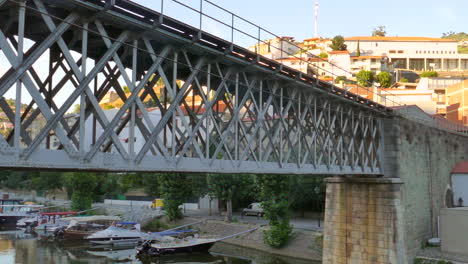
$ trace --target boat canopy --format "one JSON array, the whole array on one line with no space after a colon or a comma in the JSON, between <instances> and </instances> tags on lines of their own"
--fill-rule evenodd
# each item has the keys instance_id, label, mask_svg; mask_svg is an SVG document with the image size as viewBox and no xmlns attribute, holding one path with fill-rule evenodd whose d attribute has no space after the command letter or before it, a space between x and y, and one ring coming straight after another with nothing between
<instances>
[{"instance_id":1,"label":"boat canopy","mask_svg":"<svg viewBox=\"0 0 468 264\"><path fill-rule=\"evenodd\" d=\"M122 219L118 216L113 216L99 215L96 215L92 216L80 216L66 217L61 219L67 221L85 222L104 221L119 221Z\"/></svg>"},{"instance_id":2,"label":"boat canopy","mask_svg":"<svg viewBox=\"0 0 468 264\"><path fill-rule=\"evenodd\" d=\"M40 213L40 215L45 216L57 216L70 215L74 215L78 213L76 212L49 212L47 213Z\"/></svg>"},{"instance_id":3,"label":"boat canopy","mask_svg":"<svg viewBox=\"0 0 468 264\"><path fill-rule=\"evenodd\" d=\"M119 221L121 222L116 222L116 224L121 225L136 225L139 223L135 222L129 222Z\"/></svg>"}]
</instances>

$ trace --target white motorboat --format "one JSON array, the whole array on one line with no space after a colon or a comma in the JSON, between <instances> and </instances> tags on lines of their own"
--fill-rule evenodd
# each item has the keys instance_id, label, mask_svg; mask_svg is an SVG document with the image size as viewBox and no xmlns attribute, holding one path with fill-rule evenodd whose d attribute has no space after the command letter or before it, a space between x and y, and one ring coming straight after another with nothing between
<instances>
[{"instance_id":1,"label":"white motorboat","mask_svg":"<svg viewBox=\"0 0 468 264\"><path fill-rule=\"evenodd\" d=\"M133 222L116 222L111 226L101 231L99 231L88 236L85 239L89 241L93 244L99 245L122 246L135 245L142 241L145 234L140 231L140 224Z\"/></svg>"}]
</instances>

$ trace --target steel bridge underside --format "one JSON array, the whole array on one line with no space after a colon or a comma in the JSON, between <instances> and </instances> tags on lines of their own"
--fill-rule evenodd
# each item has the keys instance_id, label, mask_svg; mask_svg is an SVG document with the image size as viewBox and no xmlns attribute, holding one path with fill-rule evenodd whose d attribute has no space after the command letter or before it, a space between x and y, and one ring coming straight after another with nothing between
<instances>
[{"instance_id":1,"label":"steel bridge underside","mask_svg":"<svg viewBox=\"0 0 468 264\"><path fill-rule=\"evenodd\" d=\"M4 123L11 124L12 129L3 131L0 137L0 167L6 168L116 171L242 173L308 174L381 174L383 152L381 119L391 115L391 111L383 106L292 69L158 13L127 1L118 1L115 7L96 0L34 0L24 1L0 0L0 50L9 66L4 74L0 76L0 106ZM118 109L105 110L110 92L122 103ZM80 107L73 116L69 114L77 103Z\"/></svg>"}]
</instances>

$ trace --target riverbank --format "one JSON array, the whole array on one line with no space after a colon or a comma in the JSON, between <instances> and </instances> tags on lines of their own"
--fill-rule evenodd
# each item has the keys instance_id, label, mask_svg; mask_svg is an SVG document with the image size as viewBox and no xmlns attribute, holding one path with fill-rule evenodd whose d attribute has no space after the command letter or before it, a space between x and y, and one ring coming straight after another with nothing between
<instances>
[{"instance_id":1,"label":"riverbank","mask_svg":"<svg viewBox=\"0 0 468 264\"><path fill-rule=\"evenodd\" d=\"M322 233L318 231L304 230L294 230L293 235L287 245L280 249L271 248L263 243L263 231L268 228L266 226L257 224L235 223L228 223L217 220L209 220L191 217L187 217L183 219L170 224L182 225L203 220L203 222L193 227L198 229L202 235L207 234L219 237L224 237L236 233L255 228L259 228L257 230L237 237L228 239L223 241L223 244L232 245L244 248L257 250L280 257L300 259L307 261L315 261L319 264L322 258L321 252L323 247L319 244L321 240Z\"/></svg>"}]
</instances>

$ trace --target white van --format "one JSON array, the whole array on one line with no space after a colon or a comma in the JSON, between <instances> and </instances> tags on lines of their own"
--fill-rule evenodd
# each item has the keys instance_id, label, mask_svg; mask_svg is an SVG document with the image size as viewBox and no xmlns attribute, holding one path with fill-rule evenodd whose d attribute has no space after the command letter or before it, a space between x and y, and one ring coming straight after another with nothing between
<instances>
[{"instance_id":1,"label":"white van","mask_svg":"<svg viewBox=\"0 0 468 264\"><path fill-rule=\"evenodd\" d=\"M258 216L260 217L264 215L264 212L262 208L261 207L261 203L251 203L248 207L243 209L242 211L242 215L246 215L244 216L251 215Z\"/></svg>"}]
</instances>

